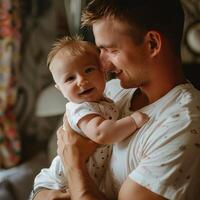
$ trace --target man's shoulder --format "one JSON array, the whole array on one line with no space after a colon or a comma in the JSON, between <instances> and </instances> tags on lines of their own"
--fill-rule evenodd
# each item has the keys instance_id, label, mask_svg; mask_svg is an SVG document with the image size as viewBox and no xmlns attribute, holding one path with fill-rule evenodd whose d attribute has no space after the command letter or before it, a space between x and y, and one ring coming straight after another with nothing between
<instances>
[{"instance_id":1,"label":"man's shoulder","mask_svg":"<svg viewBox=\"0 0 200 200\"><path fill-rule=\"evenodd\" d=\"M200 121L200 91L196 90L191 84L184 84L186 85L181 85L175 88L166 96L160 101L157 107L151 112L155 113L156 120L159 121L160 125L164 126L177 127L181 127L181 129L188 129L194 126L198 125L197 121Z\"/></svg>"},{"instance_id":2,"label":"man's shoulder","mask_svg":"<svg viewBox=\"0 0 200 200\"><path fill-rule=\"evenodd\" d=\"M200 91L195 88L192 84L184 84L180 86L180 90L178 91L180 91L177 96L176 99L177 104L181 107L188 108L188 109L192 109L200 107Z\"/></svg>"},{"instance_id":3,"label":"man's shoulder","mask_svg":"<svg viewBox=\"0 0 200 200\"><path fill-rule=\"evenodd\" d=\"M173 111L192 109L193 107L200 106L200 91L199 91L190 84L183 84L178 86L177 86L174 88L167 94L158 101L158 103L162 109L162 111L164 107L165 109L164 111Z\"/></svg>"}]
</instances>

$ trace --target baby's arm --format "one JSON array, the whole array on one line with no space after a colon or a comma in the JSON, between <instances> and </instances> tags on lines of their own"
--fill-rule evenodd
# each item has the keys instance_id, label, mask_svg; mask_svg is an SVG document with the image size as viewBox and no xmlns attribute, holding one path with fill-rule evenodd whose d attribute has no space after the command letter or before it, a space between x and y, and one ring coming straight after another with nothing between
<instances>
[{"instance_id":1,"label":"baby's arm","mask_svg":"<svg viewBox=\"0 0 200 200\"><path fill-rule=\"evenodd\" d=\"M138 111L136 111L130 116L125 117L116 121L112 120L107 120L105 119L101 116L93 114L88 115L79 120L78 125L79 127L86 136L95 142L99 144L110 144L119 142L123 140L132 134L139 128L148 120L148 116L145 114Z\"/></svg>"}]
</instances>

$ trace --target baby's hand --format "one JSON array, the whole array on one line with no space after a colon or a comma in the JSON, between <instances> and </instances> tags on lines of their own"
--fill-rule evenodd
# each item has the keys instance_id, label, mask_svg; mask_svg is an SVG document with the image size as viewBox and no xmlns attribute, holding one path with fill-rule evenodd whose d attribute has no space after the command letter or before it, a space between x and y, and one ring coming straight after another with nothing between
<instances>
[{"instance_id":1,"label":"baby's hand","mask_svg":"<svg viewBox=\"0 0 200 200\"><path fill-rule=\"evenodd\" d=\"M134 120L136 124L137 128L139 128L149 120L149 119L148 115L139 111L137 111L132 114L131 115L131 116Z\"/></svg>"}]
</instances>

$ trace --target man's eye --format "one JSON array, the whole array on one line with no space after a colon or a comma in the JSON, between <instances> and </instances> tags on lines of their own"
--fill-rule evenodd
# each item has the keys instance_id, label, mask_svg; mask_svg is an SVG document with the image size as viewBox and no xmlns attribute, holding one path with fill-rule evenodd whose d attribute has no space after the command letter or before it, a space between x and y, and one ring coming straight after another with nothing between
<instances>
[{"instance_id":1,"label":"man's eye","mask_svg":"<svg viewBox=\"0 0 200 200\"><path fill-rule=\"evenodd\" d=\"M90 67L85 69L85 73L89 73L93 72L96 68L94 67Z\"/></svg>"},{"instance_id":2,"label":"man's eye","mask_svg":"<svg viewBox=\"0 0 200 200\"><path fill-rule=\"evenodd\" d=\"M110 53L114 53L113 54L118 52L118 50L116 49L112 49L111 48Z\"/></svg>"}]
</instances>

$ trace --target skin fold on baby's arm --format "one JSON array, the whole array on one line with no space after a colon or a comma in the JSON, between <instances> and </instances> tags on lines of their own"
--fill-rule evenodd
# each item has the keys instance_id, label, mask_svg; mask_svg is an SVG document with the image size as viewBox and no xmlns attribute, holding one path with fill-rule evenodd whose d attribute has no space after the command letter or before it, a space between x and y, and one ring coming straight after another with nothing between
<instances>
[{"instance_id":1,"label":"skin fold on baby's arm","mask_svg":"<svg viewBox=\"0 0 200 200\"><path fill-rule=\"evenodd\" d=\"M117 143L123 140L132 134L145 123L146 123L149 119L147 115L138 111L136 111L131 115L115 121L116 120L108 120L103 118L102 116L93 114L87 115L80 120L79 119L78 125L79 127L86 136L95 142L99 144L110 144Z\"/></svg>"}]
</instances>

